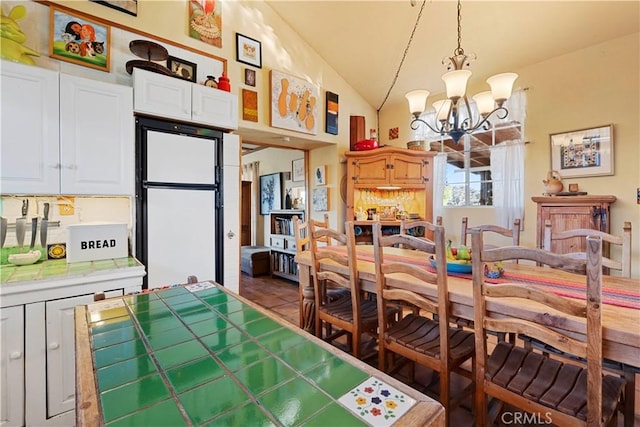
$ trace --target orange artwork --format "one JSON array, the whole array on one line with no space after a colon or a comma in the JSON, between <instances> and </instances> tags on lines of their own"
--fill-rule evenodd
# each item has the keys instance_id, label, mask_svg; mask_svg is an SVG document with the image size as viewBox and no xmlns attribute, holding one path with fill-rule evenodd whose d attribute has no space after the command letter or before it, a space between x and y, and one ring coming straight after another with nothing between
<instances>
[{"instance_id":1,"label":"orange artwork","mask_svg":"<svg viewBox=\"0 0 640 427\"><path fill-rule=\"evenodd\" d=\"M318 113L317 100L319 96L319 87L307 81L273 70L271 72L271 103L270 107L271 121L271 126L315 135L317 132L317 121Z\"/></svg>"},{"instance_id":2,"label":"orange artwork","mask_svg":"<svg viewBox=\"0 0 640 427\"><path fill-rule=\"evenodd\" d=\"M242 118L247 121L258 122L257 92L250 90L246 89L242 89Z\"/></svg>"},{"instance_id":3,"label":"orange artwork","mask_svg":"<svg viewBox=\"0 0 640 427\"><path fill-rule=\"evenodd\" d=\"M218 47L222 47L222 5L220 0L189 0L189 36L214 46Z\"/></svg>"}]
</instances>

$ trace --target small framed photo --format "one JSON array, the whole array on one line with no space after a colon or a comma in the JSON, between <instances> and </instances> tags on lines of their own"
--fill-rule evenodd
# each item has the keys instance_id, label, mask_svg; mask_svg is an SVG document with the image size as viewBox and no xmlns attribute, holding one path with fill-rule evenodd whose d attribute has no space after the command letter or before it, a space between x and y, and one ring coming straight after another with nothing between
<instances>
[{"instance_id":1,"label":"small framed photo","mask_svg":"<svg viewBox=\"0 0 640 427\"><path fill-rule=\"evenodd\" d=\"M244 70L244 83L249 86L255 87L256 85L256 71L252 69L246 68Z\"/></svg>"},{"instance_id":2,"label":"small framed photo","mask_svg":"<svg viewBox=\"0 0 640 427\"><path fill-rule=\"evenodd\" d=\"M196 82L196 78L197 64L178 58L172 56L168 56L167 61L167 67L171 72L173 76L179 78L190 81Z\"/></svg>"},{"instance_id":3,"label":"small framed photo","mask_svg":"<svg viewBox=\"0 0 640 427\"><path fill-rule=\"evenodd\" d=\"M304 158L300 158L302 159L297 159L292 161L292 181L296 182L303 181L304 181L305 177L304 164Z\"/></svg>"},{"instance_id":4,"label":"small framed photo","mask_svg":"<svg viewBox=\"0 0 640 427\"><path fill-rule=\"evenodd\" d=\"M316 186L321 186L326 184L326 165L322 165L324 166L319 166L315 168L314 175L314 182Z\"/></svg>"},{"instance_id":5,"label":"small framed photo","mask_svg":"<svg viewBox=\"0 0 640 427\"><path fill-rule=\"evenodd\" d=\"M77 12L67 12L50 5L49 55L53 58L107 72L110 72L110 26L94 18L89 17Z\"/></svg>"},{"instance_id":6,"label":"small framed photo","mask_svg":"<svg viewBox=\"0 0 640 427\"><path fill-rule=\"evenodd\" d=\"M554 134L550 134L551 154L551 169L557 171L562 178L614 175L613 146L613 124L602 126Z\"/></svg>"},{"instance_id":7,"label":"small framed photo","mask_svg":"<svg viewBox=\"0 0 640 427\"><path fill-rule=\"evenodd\" d=\"M259 68L262 68L262 61L261 42L238 33L236 33L236 61Z\"/></svg>"}]
</instances>

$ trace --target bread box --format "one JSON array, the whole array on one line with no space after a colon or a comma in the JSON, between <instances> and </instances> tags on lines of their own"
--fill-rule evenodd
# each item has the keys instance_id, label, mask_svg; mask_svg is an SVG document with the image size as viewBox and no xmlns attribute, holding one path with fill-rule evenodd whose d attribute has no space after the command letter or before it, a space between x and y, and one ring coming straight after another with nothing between
<instances>
[{"instance_id":1,"label":"bread box","mask_svg":"<svg viewBox=\"0 0 640 427\"><path fill-rule=\"evenodd\" d=\"M127 224L121 223L104 223L88 223L69 225L67 228L67 263L127 257L128 255L128 235Z\"/></svg>"}]
</instances>

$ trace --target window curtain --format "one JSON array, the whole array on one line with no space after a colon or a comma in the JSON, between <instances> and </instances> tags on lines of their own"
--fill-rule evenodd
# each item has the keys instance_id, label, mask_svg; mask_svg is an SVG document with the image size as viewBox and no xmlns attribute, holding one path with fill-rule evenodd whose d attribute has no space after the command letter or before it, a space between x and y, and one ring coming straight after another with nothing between
<instances>
[{"instance_id":1,"label":"window curtain","mask_svg":"<svg viewBox=\"0 0 640 427\"><path fill-rule=\"evenodd\" d=\"M509 111L509 116L505 119L496 122L516 121L521 123L521 140L504 141L492 147L490 156L493 192L493 204L495 208L497 225L511 229L514 219L520 218L522 227L524 223L524 136L526 112L526 92L518 89L506 102L506 107Z\"/></svg>"},{"instance_id":2,"label":"window curtain","mask_svg":"<svg viewBox=\"0 0 640 427\"><path fill-rule=\"evenodd\" d=\"M254 246L257 244L257 220L259 197L259 167L260 161L246 163L242 165L242 181L251 181L251 225L252 223L251 232L251 245Z\"/></svg>"},{"instance_id":3,"label":"window curtain","mask_svg":"<svg viewBox=\"0 0 640 427\"><path fill-rule=\"evenodd\" d=\"M435 223L438 216L444 216L443 197L444 188L446 184L446 176L447 154L443 152L439 152L434 158L433 175L433 218L432 222Z\"/></svg>"},{"instance_id":4,"label":"window curtain","mask_svg":"<svg viewBox=\"0 0 640 427\"><path fill-rule=\"evenodd\" d=\"M505 141L493 147L490 155L493 190L493 204L495 208L497 224L508 229L512 227L513 222L515 218L523 219L524 209L524 144L520 141Z\"/></svg>"}]
</instances>

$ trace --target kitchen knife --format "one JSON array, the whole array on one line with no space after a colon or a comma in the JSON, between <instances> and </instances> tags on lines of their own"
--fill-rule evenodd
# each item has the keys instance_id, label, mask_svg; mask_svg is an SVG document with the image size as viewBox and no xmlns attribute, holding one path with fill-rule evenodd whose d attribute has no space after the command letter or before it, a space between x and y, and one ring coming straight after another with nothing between
<instances>
[{"instance_id":1,"label":"kitchen knife","mask_svg":"<svg viewBox=\"0 0 640 427\"><path fill-rule=\"evenodd\" d=\"M44 204L44 208L43 217L41 223L40 238L41 246L46 252L47 234L48 228L49 210L50 206L48 202L47 202L45 203Z\"/></svg>"},{"instance_id":2,"label":"kitchen knife","mask_svg":"<svg viewBox=\"0 0 640 427\"><path fill-rule=\"evenodd\" d=\"M28 210L28 203L29 205L28 199L23 199L21 213L21 217L16 219L16 236L18 247L19 252L22 252L23 247L24 243L25 233L26 218Z\"/></svg>"},{"instance_id":3,"label":"kitchen knife","mask_svg":"<svg viewBox=\"0 0 640 427\"><path fill-rule=\"evenodd\" d=\"M37 230L38 222L38 218L33 216L32 221L32 228L31 241L29 249L30 252L33 251L35 245Z\"/></svg>"}]
</instances>

